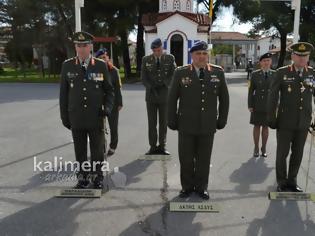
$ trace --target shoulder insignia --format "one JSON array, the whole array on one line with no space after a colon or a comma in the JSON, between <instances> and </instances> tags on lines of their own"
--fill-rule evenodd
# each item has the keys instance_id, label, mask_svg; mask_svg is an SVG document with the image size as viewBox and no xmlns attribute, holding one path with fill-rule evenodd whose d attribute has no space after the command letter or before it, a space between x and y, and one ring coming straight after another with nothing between
<instances>
[{"instance_id":1,"label":"shoulder insignia","mask_svg":"<svg viewBox=\"0 0 315 236\"><path fill-rule=\"evenodd\" d=\"M183 70L188 69L192 70L192 65L183 65L185 66L180 66L175 69L177 70Z\"/></svg>"},{"instance_id":2,"label":"shoulder insignia","mask_svg":"<svg viewBox=\"0 0 315 236\"><path fill-rule=\"evenodd\" d=\"M110 62L107 62L107 65L109 70L113 70L114 69L114 65Z\"/></svg>"},{"instance_id":3,"label":"shoulder insignia","mask_svg":"<svg viewBox=\"0 0 315 236\"><path fill-rule=\"evenodd\" d=\"M222 71L224 71L223 67L221 66L210 63L208 63L208 68L210 65L211 68L218 69Z\"/></svg>"},{"instance_id":4,"label":"shoulder insignia","mask_svg":"<svg viewBox=\"0 0 315 236\"><path fill-rule=\"evenodd\" d=\"M278 71L281 70L287 70L292 71L293 69L291 65L287 66L289 65L285 66L284 66L277 69Z\"/></svg>"},{"instance_id":5,"label":"shoulder insignia","mask_svg":"<svg viewBox=\"0 0 315 236\"><path fill-rule=\"evenodd\" d=\"M76 59L76 57L72 57L72 58L67 59L63 62L69 62Z\"/></svg>"}]
</instances>

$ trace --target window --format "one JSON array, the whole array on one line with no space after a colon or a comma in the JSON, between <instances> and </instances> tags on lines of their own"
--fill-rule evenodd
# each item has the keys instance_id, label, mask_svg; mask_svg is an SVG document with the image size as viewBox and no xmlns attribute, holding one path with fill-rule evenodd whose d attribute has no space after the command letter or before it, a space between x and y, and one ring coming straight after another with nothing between
<instances>
[{"instance_id":1,"label":"window","mask_svg":"<svg viewBox=\"0 0 315 236\"><path fill-rule=\"evenodd\" d=\"M162 3L162 10L167 10L167 0L163 0Z\"/></svg>"},{"instance_id":2,"label":"window","mask_svg":"<svg viewBox=\"0 0 315 236\"><path fill-rule=\"evenodd\" d=\"M174 10L180 10L180 1L178 0L174 0L173 7Z\"/></svg>"},{"instance_id":3,"label":"window","mask_svg":"<svg viewBox=\"0 0 315 236\"><path fill-rule=\"evenodd\" d=\"M187 11L191 11L191 1L189 0L187 0L186 5L186 9Z\"/></svg>"}]
</instances>

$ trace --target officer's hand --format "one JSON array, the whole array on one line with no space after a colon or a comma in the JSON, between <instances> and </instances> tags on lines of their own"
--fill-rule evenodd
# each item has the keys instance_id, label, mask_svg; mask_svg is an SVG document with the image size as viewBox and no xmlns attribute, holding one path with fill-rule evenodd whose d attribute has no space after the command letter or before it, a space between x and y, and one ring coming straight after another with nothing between
<instances>
[{"instance_id":1,"label":"officer's hand","mask_svg":"<svg viewBox=\"0 0 315 236\"><path fill-rule=\"evenodd\" d=\"M248 108L251 113L255 110L252 108Z\"/></svg>"},{"instance_id":2,"label":"officer's hand","mask_svg":"<svg viewBox=\"0 0 315 236\"><path fill-rule=\"evenodd\" d=\"M101 117L105 118L106 116L109 117L111 113L111 111L107 108L103 109L101 111Z\"/></svg>"},{"instance_id":3,"label":"officer's hand","mask_svg":"<svg viewBox=\"0 0 315 236\"><path fill-rule=\"evenodd\" d=\"M64 126L65 127L70 130L71 128L71 126L69 122L63 121L62 122Z\"/></svg>"},{"instance_id":4,"label":"officer's hand","mask_svg":"<svg viewBox=\"0 0 315 236\"><path fill-rule=\"evenodd\" d=\"M176 122L170 122L169 121L168 126L171 130L178 130L178 126L177 126Z\"/></svg>"},{"instance_id":5,"label":"officer's hand","mask_svg":"<svg viewBox=\"0 0 315 236\"><path fill-rule=\"evenodd\" d=\"M105 116L109 117L111 113L111 111L107 108L105 108L104 113Z\"/></svg>"},{"instance_id":6,"label":"officer's hand","mask_svg":"<svg viewBox=\"0 0 315 236\"><path fill-rule=\"evenodd\" d=\"M309 133L312 135L315 135L315 124L313 123L312 122L309 129Z\"/></svg>"},{"instance_id":7,"label":"officer's hand","mask_svg":"<svg viewBox=\"0 0 315 236\"><path fill-rule=\"evenodd\" d=\"M274 121L270 121L269 123L268 121L268 126L272 129L276 129L277 127L276 126L276 122Z\"/></svg>"},{"instance_id":8,"label":"officer's hand","mask_svg":"<svg viewBox=\"0 0 315 236\"><path fill-rule=\"evenodd\" d=\"M218 119L217 122L216 127L218 130L223 129L226 125L226 123Z\"/></svg>"}]
</instances>

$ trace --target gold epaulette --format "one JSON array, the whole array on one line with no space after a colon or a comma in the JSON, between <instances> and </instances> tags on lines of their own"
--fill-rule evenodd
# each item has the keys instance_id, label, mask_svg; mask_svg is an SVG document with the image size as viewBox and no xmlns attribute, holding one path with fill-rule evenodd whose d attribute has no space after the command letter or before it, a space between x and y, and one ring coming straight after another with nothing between
<instances>
[{"instance_id":1,"label":"gold epaulette","mask_svg":"<svg viewBox=\"0 0 315 236\"><path fill-rule=\"evenodd\" d=\"M67 59L63 62L68 62L72 60L75 60L76 57L72 57L72 58Z\"/></svg>"},{"instance_id":2,"label":"gold epaulette","mask_svg":"<svg viewBox=\"0 0 315 236\"><path fill-rule=\"evenodd\" d=\"M211 67L212 68L218 69L224 71L224 68L221 66L210 63L208 63L208 70L211 71ZM210 70L209 68L210 66Z\"/></svg>"},{"instance_id":3,"label":"gold epaulette","mask_svg":"<svg viewBox=\"0 0 315 236\"><path fill-rule=\"evenodd\" d=\"M192 65L190 64L188 65L179 66L175 69L177 70L181 70L188 69L192 70Z\"/></svg>"}]
</instances>

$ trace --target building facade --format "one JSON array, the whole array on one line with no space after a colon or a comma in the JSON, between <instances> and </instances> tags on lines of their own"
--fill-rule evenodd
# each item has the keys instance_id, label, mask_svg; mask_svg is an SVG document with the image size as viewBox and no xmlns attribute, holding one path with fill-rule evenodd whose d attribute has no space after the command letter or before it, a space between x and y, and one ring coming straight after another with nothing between
<instances>
[{"instance_id":1,"label":"building facade","mask_svg":"<svg viewBox=\"0 0 315 236\"><path fill-rule=\"evenodd\" d=\"M204 14L197 13L196 1L190 0L159 0L159 13L151 13L143 15L142 21L145 31L145 55L151 54L151 42L157 38L161 38L165 52L174 54L177 65L183 65L191 63L191 58L189 52L190 49L194 43L201 40L207 42L208 42L208 38L210 23L209 16Z\"/></svg>"}]
</instances>

